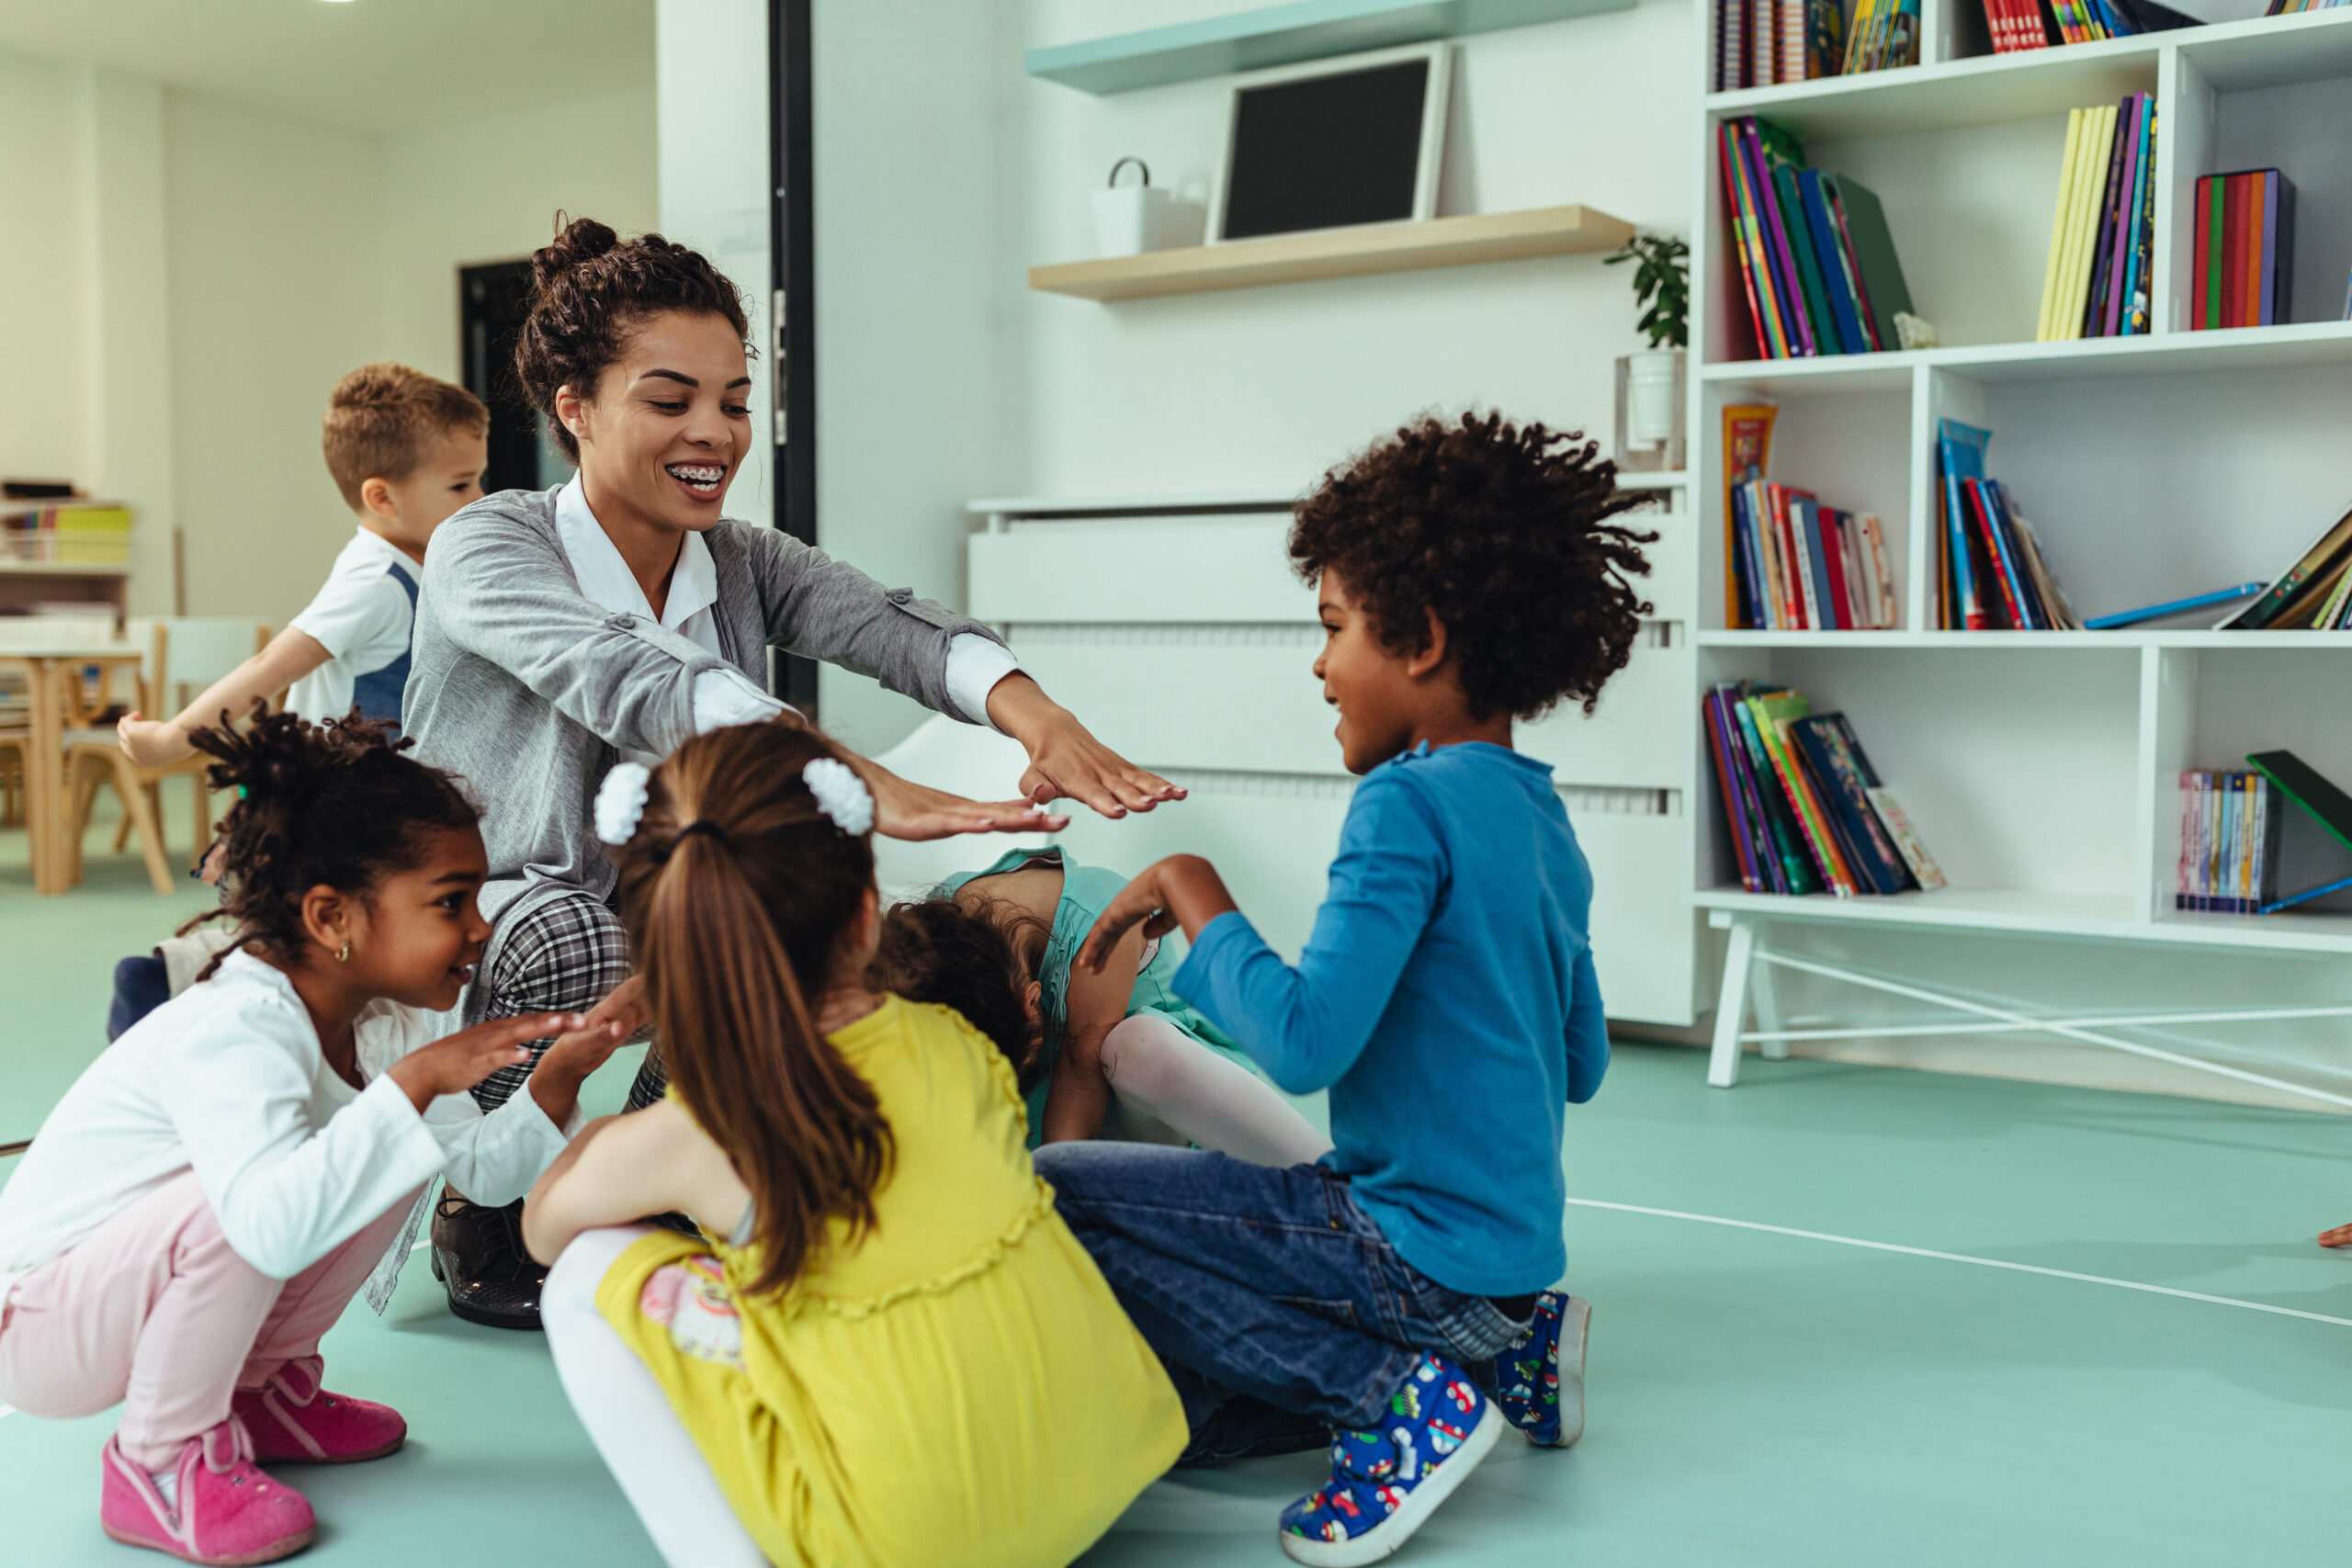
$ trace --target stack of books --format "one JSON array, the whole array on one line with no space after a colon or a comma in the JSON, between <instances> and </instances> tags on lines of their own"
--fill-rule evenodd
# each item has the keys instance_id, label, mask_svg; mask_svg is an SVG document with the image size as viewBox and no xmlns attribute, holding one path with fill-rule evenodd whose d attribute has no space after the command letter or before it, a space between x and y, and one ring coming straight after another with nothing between
<instances>
[{"instance_id":1,"label":"stack of books","mask_svg":"<svg viewBox=\"0 0 2352 1568\"><path fill-rule=\"evenodd\" d=\"M2012 52L2063 44L2091 42L2195 25L2196 19L2151 0L1981 0L1995 52Z\"/></svg>"},{"instance_id":2,"label":"stack of books","mask_svg":"<svg viewBox=\"0 0 2352 1568\"><path fill-rule=\"evenodd\" d=\"M2295 188L2278 169L2274 168L2201 177L2195 186L2191 329L2273 325L2291 320L2290 292Z\"/></svg>"},{"instance_id":3,"label":"stack of books","mask_svg":"<svg viewBox=\"0 0 2352 1568\"><path fill-rule=\"evenodd\" d=\"M2181 773L2181 849L2177 871L2176 908L2201 912L2257 913L2276 901L2278 851L2284 813L2276 808L2275 791L2262 773L2192 771Z\"/></svg>"},{"instance_id":4,"label":"stack of books","mask_svg":"<svg viewBox=\"0 0 2352 1568\"><path fill-rule=\"evenodd\" d=\"M2152 94L2133 93L2113 107L2071 110L2048 258L2037 340L2145 334L2149 330L2154 206L2155 109Z\"/></svg>"},{"instance_id":5,"label":"stack of books","mask_svg":"<svg viewBox=\"0 0 2352 1568\"><path fill-rule=\"evenodd\" d=\"M1918 63L1922 0L1854 0L1850 23L1839 0L1714 0L1713 90L1732 91Z\"/></svg>"},{"instance_id":6,"label":"stack of books","mask_svg":"<svg viewBox=\"0 0 2352 1568\"><path fill-rule=\"evenodd\" d=\"M132 512L125 506L104 504L72 504L42 507L18 507L0 512L0 561L96 565L126 564L129 560Z\"/></svg>"},{"instance_id":7,"label":"stack of books","mask_svg":"<svg viewBox=\"0 0 2352 1568\"><path fill-rule=\"evenodd\" d=\"M1939 492L1941 526L1938 531L1936 592L1938 629L1983 630L2079 630L2085 627L2046 560L2031 525L2018 512L2004 487L1985 475L1984 457L1991 433L1946 418L1939 425Z\"/></svg>"},{"instance_id":8,"label":"stack of books","mask_svg":"<svg viewBox=\"0 0 2352 1568\"><path fill-rule=\"evenodd\" d=\"M2315 538L2295 563L2239 610L2221 622L2216 629L2259 630L2352 630L2352 509L2347 510Z\"/></svg>"},{"instance_id":9,"label":"stack of books","mask_svg":"<svg viewBox=\"0 0 2352 1568\"><path fill-rule=\"evenodd\" d=\"M1911 300L1881 206L1872 193L1851 178L1809 169L1797 138L1766 119L1751 117L1724 121L1718 129L1726 204L1747 310L1763 357L1784 358L1885 351L1904 346L1896 316L1909 316Z\"/></svg>"},{"instance_id":10,"label":"stack of books","mask_svg":"<svg viewBox=\"0 0 2352 1568\"><path fill-rule=\"evenodd\" d=\"M1777 630L1845 630L1893 628L1900 622L1892 559L1878 516L1825 508L1811 491L1752 478L1731 489L1734 560L1740 626Z\"/></svg>"},{"instance_id":11,"label":"stack of books","mask_svg":"<svg viewBox=\"0 0 2352 1568\"><path fill-rule=\"evenodd\" d=\"M1807 894L1826 891L1838 897L1942 888L1945 878L1917 836L1893 794L1881 781L1844 714L1812 715L1806 699L1792 689L1767 684L1735 682L1715 686L1702 704L1719 791L1744 888L1750 893Z\"/></svg>"},{"instance_id":12,"label":"stack of books","mask_svg":"<svg viewBox=\"0 0 2352 1568\"><path fill-rule=\"evenodd\" d=\"M2265 15L2277 16L2327 9L2352 3L2352 0L2271 0Z\"/></svg>"}]
</instances>

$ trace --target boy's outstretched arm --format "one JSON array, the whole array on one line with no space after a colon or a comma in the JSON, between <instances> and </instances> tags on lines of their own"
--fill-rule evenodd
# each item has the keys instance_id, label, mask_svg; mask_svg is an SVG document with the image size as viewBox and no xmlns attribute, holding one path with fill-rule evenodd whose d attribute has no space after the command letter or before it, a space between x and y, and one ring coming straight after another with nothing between
<instances>
[{"instance_id":1,"label":"boy's outstretched arm","mask_svg":"<svg viewBox=\"0 0 2352 1568\"><path fill-rule=\"evenodd\" d=\"M1194 947L1177 980L1185 998L1237 1040L1281 1089L1298 1095L1327 1088L1348 1071L1368 1043L1424 931L1444 879L1444 851L1426 802L1410 786L1393 779L1359 785L1330 873L1328 895L1295 968L1283 962L1241 916L1213 867L1198 856L1175 855L1146 870L1106 908L1080 953L1080 967L1100 961L1106 940L1139 922L1148 936L1182 927Z\"/></svg>"},{"instance_id":2,"label":"boy's outstretched arm","mask_svg":"<svg viewBox=\"0 0 2352 1568\"><path fill-rule=\"evenodd\" d=\"M132 761L147 767L169 766L196 753L187 737L193 730L220 724L224 710L233 721L247 717L255 700L270 698L326 663L332 656L322 644L299 628L289 627L275 636L263 650L250 658L205 690L176 716L167 720L148 719L134 711L118 722L119 745Z\"/></svg>"}]
</instances>

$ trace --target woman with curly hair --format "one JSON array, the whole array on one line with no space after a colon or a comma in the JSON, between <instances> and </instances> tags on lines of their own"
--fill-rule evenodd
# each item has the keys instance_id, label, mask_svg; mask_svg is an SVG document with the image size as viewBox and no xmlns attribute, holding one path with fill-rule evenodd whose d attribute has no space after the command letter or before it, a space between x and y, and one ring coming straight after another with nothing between
<instances>
[{"instance_id":1,"label":"woman with curly hair","mask_svg":"<svg viewBox=\"0 0 2352 1568\"><path fill-rule=\"evenodd\" d=\"M1636 502L1581 437L1475 416L1412 424L1332 475L1298 508L1290 549L1300 574L1317 581L1326 643L1315 664L1348 771L1359 775L1324 904L1296 967L1283 963L1241 915L1208 862L1182 855L1151 865L1104 908L1078 959L1097 971L1127 935L1183 929L1193 944L1174 987L1291 1093L1329 1089L1333 1149L1317 1163L1272 1170L1207 1152L1102 1143L1052 1144L1035 1164L1184 1395L1195 1463L1331 1442L1331 1479L1282 1515L1280 1544L1304 1563L1365 1564L1396 1550L1511 1426L1546 1448L1578 1438L1587 1304L1561 1292L1564 1110L1596 1092L1609 1055L1587 924L1592 880L1546 766L1513 750L1513 725L1567 699L1591 709L1648 609L1628 579L1647 572L1640 535L1613 520Z\"/></svg>"},{"instance_id":2,"label":"woman with curly hair","mask_svg":"<svg viewBox=\"0 0 2352 1568\"><path fill-rule=\"evenodd\" d=\"M840 664L967 722L989 724L1023 741L1031 758L1021 800L981 804L912 785L862 760L885 835L915 839L1054 825L1038 804L1064 796L1116 818L1182 793L1113 753L1041 691L987 627L861 573L783 533L725 519L728 489L760 435L750 422L745 313L736 287L697 253L650 233L624 243L605 224L580 218L534 255L534 302L516 345L515 375L577 476L547 492L509 491L477 502L443 525L427 562L404 716L424 758L468 777L491 805L484 908L497 926L465 1010L469 1021L588 1006L628 973L628 942L612 907L616 871L590 829L597 784L619 760L657 761L692 736L726 725L797 717L763 690L770 646ZM503 1326L536 1328L542 1273L519 1250L516 1212L481 1209L452 1195L435 1213L435 1261L459 1315ZM496 1074L475 1091L486 1108L511 1095L530 1072L527 1064ZM663 1085L657 1043L630 1103L658 1100Z\"/></svg>"}]
</instances>

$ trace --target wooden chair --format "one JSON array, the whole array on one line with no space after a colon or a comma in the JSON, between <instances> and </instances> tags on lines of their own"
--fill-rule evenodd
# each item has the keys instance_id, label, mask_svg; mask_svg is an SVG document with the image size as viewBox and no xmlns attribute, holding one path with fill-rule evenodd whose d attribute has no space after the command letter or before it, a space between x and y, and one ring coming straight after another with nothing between
<instances>
[{"instance_id":1,"label":"wooden chair","mask_svg":"<svg viewBox=\"0 0 2352 1568\"><path fill-rule=\"evenodd\" d=\"M199 865L211 838L214 813L203 773L212 760L200 754L160 768L143 767L123 753L111 727L91 727L70 731L65 744L71 877L78 884L82 874L82 846L99 784L112 784L125 813L114 843L119 852L135 830L153 886L161 896L174 891L167 844L161 825L161 783L173 776L188 776L193 798L191 870ZM133 637L144 629L151 647L139 678L138 709L148 717L164 717L267 645L270 628L251 620L237 618L179 618L131 623Z\"/></svg>"}]
</instances>

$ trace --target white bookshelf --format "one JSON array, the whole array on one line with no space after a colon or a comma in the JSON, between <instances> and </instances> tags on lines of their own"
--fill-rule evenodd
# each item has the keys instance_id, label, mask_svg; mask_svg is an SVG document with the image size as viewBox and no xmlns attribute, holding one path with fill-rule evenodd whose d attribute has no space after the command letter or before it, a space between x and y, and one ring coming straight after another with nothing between
<instances>
[{"instance_id":1,"label":"white bookshelf","mask_svg":"<svg viewBox=\"0 0 2352 1568\"><path fill-rule=\"evenodd\" d=\"M1920 66L1731 93L1708 93L1713 0L1697 0L1702 152L1693 234L1691 575L1692 904L1733 937L1718 1008L1713 1082L1734 1082L1748 1004L1774 1032L1764 955L1789 927L1931 928L1951 933L2352 957L2352 915L2340 900L2278 917L2188 916L2172 910L2180 770L2243 767L2245 752L2286 746L2333 779L2352 782L2352 634L2234 634L2177 629L2052 634L1932 631L1936 422L1953 416L1993 432L1987 465L2033 522L2077 609L2093 615L2278 573L2352 496L2352 327L2341 316L2352 252L2352 8L1995 56L1977 0L1928 0ZM1700 696L1717 681L1781 681L1849 716L1953 886L1891 898L1776 897L1742 892L1701 727ZM1854 176L1881 197L1918 314L1938 324L1944 346L1924 351L1781 361L1758 360L1727 231L1716 128L1755 113L1797 134L1813 166ZM1770 475L1884 522L1903 595L1899 630L1770 633L1725 625L1722 409L1757 400L1779 407ZM2157 95L2156 191L2151 334L2053 343L2032 342L2068 108L2114 102L2132 90ZM2274 328L2187 331L2194 181L2205 174L2276 164L2299 189L2292 321Z\"/></svg>"}]
</instances>

